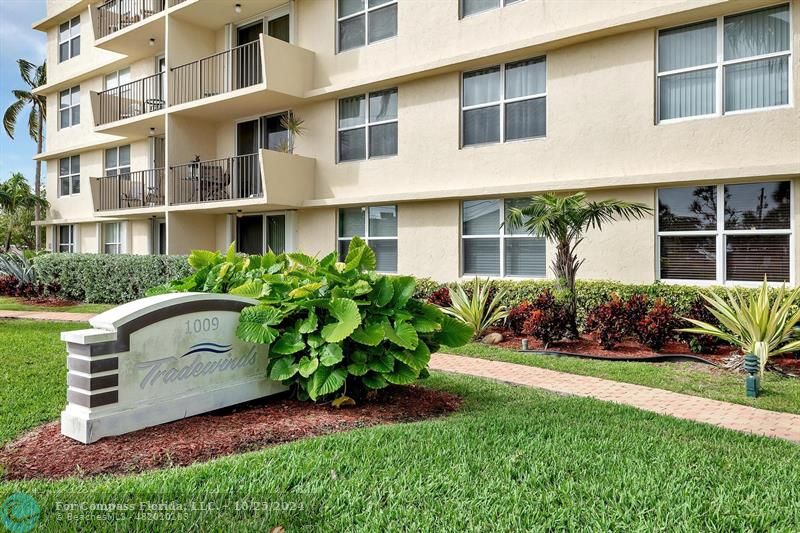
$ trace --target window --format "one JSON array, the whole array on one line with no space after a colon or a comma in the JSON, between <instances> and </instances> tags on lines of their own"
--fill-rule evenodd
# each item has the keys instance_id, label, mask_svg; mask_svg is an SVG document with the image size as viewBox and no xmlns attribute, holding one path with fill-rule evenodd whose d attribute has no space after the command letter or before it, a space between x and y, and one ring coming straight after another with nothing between
<instances>
[{"instance_id":1,"label":"window","mask_svg":"<svg viewBox=\"0 0 800 533\"><path fill-rule=\"evenodd\" d=\"M376 270L380 272L396 272L398 259L397 240L397 208L393 205L388 206L379 206L344 208L339 210L339 230L338 247L340 259L343 261L347 254L351 238L355 236L362 237L376 254L377 262Z\"/></svg>"},{"instance_id":2,"label":"window","mask_svg":"<svg viewBox=\"0 0 800 533\"><path fill-rule=\"evenodd\" d=\"M106 149L105 154L105 176L115 176L125 174L130 174L131 170L130 161L130 144L122 146Z\"/></svg>"},{"instance_id":3,"label":"window","mask_svg":"<svg viewBox=\"0 0 800 533\"><path fill-rule=\"evenodd\" d=\"M790 33L789 4L730 16L660 31L658 38L657 78L658 86L658 117L660 121L697 116L716 115L750 109L764 108L789 104Z\"/></svg>"},{"instance_id":4,"label":"window","mask_svg":"<svg viewBox=\"0 0 800 533\"><path fill-rule=\"evenodd\" d=\"M501 226L506 216L506 211L513 207L522 207L527 204L527 199L523 198L501 200L497 199L464 201L462 205L462 271L464 275L476 275L514 277L546 277L546 239L531 236L522 228L511 229L508 225Z\"/></svg>"},{"instance_id":5,"label":"window","mask_svg":"<svg viewBox=\"0 0 800 533\"><path fill-rule=\"evenodd\" d=\"M398 148L398 88L394 88L346 98L339 99L338 136L338 161L362 160L368 158L396 155Z\"/></svg>"},{"instance_id":6,"label":"window","mask_svg":"<svg viewBox=\"0 0 800 533\"><path fill-rule=\"evenodd\" d=\"M268 249L278 254L286 252L286 216L282 214L265 215L264 214L239 216L236 220L236 243L238 252L251 255L264 254Z\"/></svg>"},{"instance_id":7,"label":"window","mask_svg":"<svg viewBox=\"0 0 800 533\"><path fill-rule=\"evenodd\" d=\"M104 253L114 255L123 253L122 246L122 225L119 221L112 223L104 223L102 226L102 230L104 246Z\"/></svg>"},{"instance_id":8,"label":"window","mask_svg":"<svg viewBox=\"0 0 800 533\"><path fill-rule=\"evenodd\" d=\"M59 45L59 62L63 62L80 54L80 16L76 16L69 21L62 23L59 27L58 41Z\"/></svg>"},{"instance_id":9,"label":"window","mask_svg":"<svg viewBox=\"0 0 800 533\"><path fill-rule=\"evenodd\" d=\"M59 225L57 228L57 248L58 252L67 253L74 253L76 250L75 227L74 225Z\"/></svg>"},{"instance_id":10,"label":"window","mask_svg":"<svg viewBox=\"0 0 800 533\"><path fill-rule=\"evenodd\" d=\"M465 17L474 14L506 6L512 4L520 2L522 0L461 0L460 5L460 9L461 17Z\"/></svg>"},{"instance_id":11,"label":"window","mask_svg":"<svg viewBox=\"0 0 800 533\"><path fill-rule=\"evenodd\" d=\"M398 0L338 0L337 22L338 26L338 52L360 47L374 42L393 37L397 35L397 8Z\"/></svg>"},{"instance_id":12,"label":"window","mask_svg":"<svg viewBox=\"0 0 800 533\"><path fill-rule=\"evenodd\" d=\"M59 159L59 196L66 196L80 193L80 156L75 156Z\"/></svg>"},{"instance_id":13,"label":"window","mask_svg":"<svg viewBox=\"0 0 800 533\"><path fill-rule=\"evenodd\" d=\"M63 129L80 124L80 86L79 86L59 92L59 127Z\"/></svg>"},{"instance_id":14,"label":"window","mask_svg":"<svg viewBox=\"0 0 800 533\"><path fill-rule=\"evenodd\" d=\"M462 114L462 146L502 142L544 136L546 132L546 59L542 57L463 73Z\"/></svg>"},{"instance_id":15,"label":"window","mask_svg":"<svg viewBox=\"0 0 800 533\"><path fill-rule=\"evenodd\" d=\"M791 183L785 182L774 182L670 188L658 189L658 233L660 278L665 280L704 281L721 283L732 282L761 282L766 274L770 282L790 282L791 218Z\"/></svg>"},{"instance_id":16,"label":"window","mask_svg":"<svg viewBox=\"0 0 800 533\"><path fill-rule=\"evenodd\" d=\"M109 74L105 76L105 88L106 90L118 87L125 84L129 83L131 81L130 68L125 68Z\"/></svg>"}]
</instances>

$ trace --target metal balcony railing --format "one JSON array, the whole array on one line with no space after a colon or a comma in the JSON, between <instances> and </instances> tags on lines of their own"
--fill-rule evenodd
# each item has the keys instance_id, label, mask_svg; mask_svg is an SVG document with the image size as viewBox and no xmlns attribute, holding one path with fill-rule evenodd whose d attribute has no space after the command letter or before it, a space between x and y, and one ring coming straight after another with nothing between
<instances>
[{"instance_id":1,"label":"metal balcony railing","mask_svg":"<svg viewBox=\"0 0 800 533\"><path fill-rule=\"evenodd\" d=\"M97 7L98 13L98 19L97 38L102 38L135 24L164 10L165 8L165 0L110 0Z\"/></svg>"},{"instance_id":2,"label":"metal balcony railing","mask_svg":"<svg viewBox=\"0 0 800 533\"><path fill-rule=\"evenodd\" d=\"M170 205L176 205L263 197L260 162L258 153L204 161L197 161L182 165L170 167Z\"/></svg>"},{"instance_id":3,"label":"metal balcony railing","mask_svg":"<svg viewBox=\"0 0 800 533\"><path fill-rule=\"evenodd\" d=\"M261 52L260 41L254 41L172 69L170 83L171 89L171 104L175 105L217 95L258 84L263 81L263 74L261 64Z\"/></svg>"},{"instance_id":4,"label":"metal balcony railing","mask_svg":"<svg viewBox=\"0 0 800 533\"><path fill-rule=\"evenodd\" d=\"M102 211L133 208L163 206L165 202L164 193L164 168L158 168L98 178L98 197L96 211Z\"/></svg>"},{"instance_id":5,"label":"metal balcony railing","mask_svg":"<svg viewBox=\"0 0 800 533\"><path fill-rule=\"evenodd\" d=\"M102 125L163 109L166 105L164 81L165 73L159 73L103 91L98 94L99 100L98 116L96 118L96 125Z\"/></svg>"}]
</instances>

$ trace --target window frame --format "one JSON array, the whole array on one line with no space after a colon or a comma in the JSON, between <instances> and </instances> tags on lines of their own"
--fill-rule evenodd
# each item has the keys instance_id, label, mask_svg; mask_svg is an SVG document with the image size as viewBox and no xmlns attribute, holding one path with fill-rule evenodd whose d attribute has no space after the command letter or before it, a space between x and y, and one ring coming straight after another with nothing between
<instances>
[{"instance_id":1,"label":"window frame","mask_svg":"<svg viewBox=\"0 0 800 533\"><path fill-rule=\"evenodd\" d=\"M483 14L489 12L502 9L510 5L518 4L523 2L526 0L499 0L499 5L495 7L492 7L472 13L468 14L464 14L463 4L464 6L464 0L459 0L458 4L459 14L459 19L462 19Z\"/></svg>"},{"instance_id":2,"label":"window frame","mask_svg":"<svg viewBox=\"0 0 800 533\"><path fill-rule=\"evenodd\" d=\"M368 92L341 97L336 100L336 163L357 163L377 159L383 159L395 157L399 156L399 138L400 92L398 86L376 90ZM390 154L370 156L370 128L383 125L397 123L397 148L396 153ZM370 121L370 96L373 94L393 90L395 91L397 95L397 112L395 118L373 122ZM365 129L365 158L361 159L354 159L342 160L340 150L340 132L358 130L356 129ZM340 103L342 99L364 96L365 100L365 122L356 126L340 127Z\"/></svg>"},{"instance_id":3,"label":"window frame","mask_svg":"<svg viewBox=\"0 0 800 533\"><path fill-rule=\"evenodd\" d=\"M386 37L370 42L369 37L369 13L385 8L391 5L397 5L397 22L399 22L399 0L387 0L383 3L374 7L369 7L369 0L363 0L364 6L362 10L343 17L339 15L339 0L335 0L336 19L335 44L336 55L337 54L359 49L373 44L382 42L396 38L399 32L399 24L396 32L393 36ZM343 50L340 49L340 23L349 20L364 15L364 44Z\"/></svg>"},{"instance_id":4,"label":"window frame","mask_svg":"<svg viewBox=\"0 0 800 533\"><path fill-rule=\"evenodd\" d=\"M58 92L58 130L65 129L80 125L81 92L80 85L77 85ZM69 112L69 125L63 125L61 118L62 112L66 110ZM65 93L69 93L70 105L62 107L62 97ZM77 108L78 110L78 122L73 122L73 110ZM72 99L74 94L78 94L77 104L74 104Z\"/></svg>"},{"instance_id":5,"label":"window frame","mask_svg":"<svg viewBox=\"0 0 800 533\"><path fill-rule=\"evenodd\" d=\"M131 77L131 67L129 66L117 70L108 74L103 77L103 84L104 90L115 89L119 88L120 86L125 85L134 81ZM127 74L129 80L121 84L120 79L122 74ZM108 82L110 77L115 80L115 85L110 87Z\"/></svg>"},{"instance_id":6,"label":"window frame","mask_svg":"<svg viewBox=\"0 0 800 533\"><path fill-rule=\"evenodd\" d=\"M68 20L59 24L57 28L57 47L58 63L62 63L80 55L81 24L80 15L76 15ZM66 40L61 40L61 27L65 24L69 24L69 35ZM67 44L69 48L69 56L65 59L61 59L60 49L63 44ZM73 40L77 37L78 39L78 53L74 53ZM78 33L73 35L73 29L77 24L72 24L77 20Z\"/></svg>"},{"instance_id":7,"label":"window frame","mask_svg":"<svg viewBox=\"0 0 800 533\"><path fill-rule=\"evenodd\" d=\"M549 72L548 68L547 54L533 57L511 61L497 65L492 65L460 72L460 92L459 96L460 110L459 123L460 121L459 144L460 149L502 144L529 141L547 138L548 121L547 92ZM506 140L506 105L514 103L542 98L545 100L545 131L544 135ZM507 65L521 62L543 59L545 65L545 92L511 98L506 98L506 69ZM499 106L500 110L499 118L500 122L500 140L466 145L464 143L464 130L465 124L464 113L472 110L492 107ZM476 71L500 67L500 100L467 106L464 105L464 76Z\"/></svg>"},{"instance_id":8,"label":"window frame","mask_svg":"<svg viewBox=\"0 0 800 533\"><path fill-rule=\"evenodd\" d=\"M125 144L108 148L103 151L103 173L104 177L118 177L127 175L129 176L132 171L132 150L130 144ZM129 161L127 165L120 165L120 149L126 147L128 148ZM116 165L112 167L107 167L107 154L111 151L116 151ZM127 172L120 172L121 169L127 169ZM114 174L109 174L109 171L114 171Z\"/></svg>"},{"instance_id":9,"label":"window frame","mask_svg":"<svg viewBox=\"0 0 800 533\"><path fill-rule=\"evenodd\" d=\"M108 255L120 255L124 253L123 246L124 242L123 233L123 223L118 221L116 222L105 222L101 223L102 253ZM117 241L109 241L108 234L107 228L113 225L117 227ZM108 250L109 246L117 246L117 252L109 252Z\"/></svg>"},{"instance_id":10,"label":"window frame","mask_svg":"<svg viewBox=\"0 0 800 533\"><path fill-rule=\"evenodd\" d=\"M63 157L58 159L58 184L57 197L65 197L74 196L80 194L80 179L81 171L80 154ZM61 181L64 179L69 179L69 194L62 194L61 189ZM68 160L69 164L69 173L61 175L61 162L64 160ZM78 170L76 173L73 169L73 160L77 158L78 165ZM78 183L78 189L76 192L73 186L75 177L77 177Z\"/></svg>"},{"instance_id":11,"label":"window frame","mask_svg":"<svg viewBox=\"0 0 800 533\"><path fill-rule=\"evenodd\" d=\"M340 213L342 209L355 208L361 208L364 214L365 232L365 236L360 236L369 247L371 241L375 241L382 240L387 241L394 240L397 244L397 257L398 267L393 271L375 271L384 274L397 274L399 271L399 214L400 210L398 204L395 203L391 204L374 204L351 206L345 206L337 208L336 217L336 233L337 237L336 244L336 249L337 257L339 256L340 244L343 241L350 242L354 236L346 237L341 237L341 217ZM377 208L379 207L393 207L395 211L395 215L397 226L395 236L391 236L373 237L369 236L370 231L369 218L369 212L370 208Z\"/></svg>"},{"instance_id":12,"label":"window frame","mask_svg":"<svg viewBox=\"0 0 800 533\"><path fill-rule=\"evenodd\" d=\"M731 236L789 236L789 279L788 284L794 286L796 281L795 270L795 217L793 211L795 207L795 187L793 179L771 179L767 180L751 180L705 184L686 184L656 188L655 204L656 208L655 219L655 249L656 279L666 284L707 286L716 285L746 287L758 287L762 282L730 280L726 279L727 256L726 237ZM778 183L787 181L790 183L789 202L789 229L731 230L725 228L725 186L767 183ZM716 229L705 230L661 231L658 211L660 190L708 186L716 187L717 208L716 217ZM714 280L701 280L661 278L661 237L704 237L715 237L715 252L716 268ZM784 282L769 282L769 286L781 286Z\"/></svg>"},{"instance_id":13,"label":"window frame","mask_svg":"<svg viewBox=\"0 0 800 533\"><path fill-rule=\"evenodd\" d=\"M754 9L748 9L729 13L719 16L662 28L656 30L655 49L655 124L667 124L708 118L784 109L794 107L793 94L793 64L794 30L792 3L784 1ZM725 87L724 83L726 66L775 58L784 56L788 58L788 103L779 105L729 111L725 111ZM728 60L724 59L724 28L725 18L776 8L787 5L789 12L789 49L782 51ZM715 68L715 99L714 112L701 115L664 119L660 119L660 79L672 75L708 70ZM716 41L716 61L712 63L660 72L659 59L659 39L661 32L711 21L715 21Z\"/></svg>"},{"instance_id":14,"label":"window frame","mask_svg":"<svg viewBox=\"0 0 800 533\"><path fill-rule=\"evenodd\" d=\"M548 244L545 238L545 276L505 275L505 254L506 250L505 239L510 238L529 238L534 239L539 238L526 233L512 234L505 234L506 206L507 201L526 197L500 197L498 198L484 198L460 200L459 227L460 242L459 247L459 272L461 278L486 277L490 279L502 279L535 280L547 279L547 252ZM499 250L499 268L500 274L469 273L465 271L464 262L464 239L494 239L499 238L500 243ZM500 200L500 226L497 234L464 235L464 203L470 201L480 201L483 200Z\"/></svg>"},{"instance_id":15,"label":"window frame","mask_svg":"<svg viewBox=\"0 0 800 533\"><path fill-rule=\"evenodd\" d=\"M76 228L74 224L60 224L56 226L56 234L57 238L56 247L58 253L76 253ZM69 241L65 243L61 241L61 229L67 226L69 235ZM61 249L65 247L67 249Z\"/></svg>"}]
</instances>

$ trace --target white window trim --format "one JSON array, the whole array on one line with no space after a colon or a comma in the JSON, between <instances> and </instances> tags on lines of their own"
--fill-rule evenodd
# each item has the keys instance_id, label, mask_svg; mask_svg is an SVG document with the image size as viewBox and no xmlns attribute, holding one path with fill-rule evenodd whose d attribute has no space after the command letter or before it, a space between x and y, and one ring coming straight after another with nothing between
<instances>
[{"instance_id":1,"label":"white window trim","mask_svg":"<svg viewBox=\"0 0 800 533\"><path fill-rule=\"evenodd\" d=\"M284 254L295 251L293 241L290 248L290 238L291 234L294 230L294 219L290 220L290 211L268 211L259 213L240 213L235 216L231 227L232 241L237 241L237 253L243 253L238 250L238 223L239 215L248 217L257 216L261 216L262 232L262 254L266 253L270 249L268 241L269 238L268 217L280 216L284 216ZM290 222L292 225L290 229Z\"/></svg>"},{"instance_id":2,"label":"white window trim","mask_svg":"<svg viewBox=\"0 0 800 533\"><path fill-rule=\"evenodd\" d=\"M506 114L505 110L506 104L543 98L545 99L545 117L547 117L547 82L549 74L547 56L544 55L505 63L462 72L460 78L461 83L460 98L461 105L460 124L460 149L516 142L522 142L547 138L547 118L545 118L545 135L506 140ZM506 73L506 66L510 64L541 59L545 62L545 92L511 98L506 98ZM464 145L464 113L471 110L491 107L499 106L500 134L500 140ZM464 75L480 70L490 69L500 66L500 100L468 106L464 105Z\"/></svg>"},{"instance_id":3,"label":"white window trim","mask_svg":"<svg viewBox=\"0 0 800 533\"><path fill-rule=\"evenodd\" d=\"M369 209L373 207L394 207L397 226L397 231L399 234L399 208L397 204L372 204L374 205L350 206L350 208L357 207L363 210L364 214L365 231L363 236L359 235L366 243L368 247L371 241L394 241L398 242L397 251L398 270L392 271L376 271L385 274L396 274L399 270L399 240L397 235L393 236L379 236L373 237L369 236L370 231L369 226ZM337 258L339 254L339 244L343 241L349 242L356 236L344 237L340 236L341 231L340 222L340 211L345 208L337 208L336 227L337 243L336 250Z\"/></svg>"},{"instance_id":4,"label":"white window trim","mask_svg":"<svg viewBox=\"0 0 800 533\"><path fill-rule=\"evenodd\" d=\"M794 37L792 2L780 2L775 4L726 14L721 16L659 29L656 35L656 45L655 110L656 124L668 124L729 115L735 115L784 109L794 107L793 70L793 63L792 59L794 42ZM788 57L788 104L730 111L724 111L725 88L724 83L724 71L726 66L741 63L752 62L777 57ZM724 60L724 18L782 6L788 6L789 12L789 31L790 37L788 50L729 60ZM713 113L661 120L660 115L660 78L671 75L712 69L716 69L715 74L715 108ZM716 61L712 63L660 72L659 61L659 38L661 31L712 21L716 20Z\"/></svg>"},{"instance_id":5,"label":"white window trim","mask_svg":"<svg viewBox=\"0 0 800 533\"><path fill-rule=\"evenodd\" d=\"M396 87L391 87L386 89L377 90L369 92L337 99L336 108L336 122L337 126L336 143L336 158L337 164L342 163L347 163L360 162L373 159L381 159L395 157L399 154L399 125L400 103L400 90ZM397 153L374 156L370 156L370 131L371 127L383 125L392 123L398 123L397 134ZM395 90L397 97L397 118L370 122L370 96L373 94L391 90ZM362 159L355 159L341 160L340 153L340 132L356 130L358 129L365 129L365 157ZM359 125L344 127L339 126L340 101L347 98L351 98L362 95L365 99L365 122Z\"/></svg>"},{"instance_id":6,"label":"white window trim","mask_svg":"<svg viewBox=\"0 0 800 533\"><path fill-rule=\"evenodd\" d=\"M460 278L488 277L490 279L518 279L522 280L529 279L534 280L547 278L547 241L545 238L545 275L540 277L536 276L508 275L505 274L505 243L506 239L528 238L537 238L531 235L523 233L517 234L506 234L505 230L506 210L506 201L514 199L502 197L500 198L490 198L486 200L499 200L501 205L500 208L500 217L501 225L498 230L500 234L464 235L464 222L463 217L465 200L460 201L459 230L462 245L464 239L492 239L499 238L500 242L499 255L500 253L500 275L492 274L469 273L465 271L464 264L464 254L463 245L459 246L459 254L460 258L459 265Z\"/></svg>"},{"instance_id":7,"label":"white window trim","mask_svg":"<svg viewBox=\"0 0 800 533\"><path fill-rule=\"evenodd\" d=\"M102 253L110 255L120 255L126 253L124 242L125 244L124 232L126 228L124 222L107 222L101 223L102 243ZM107 228L112 225L117 225L117 241L112 241L109 240ZM116 246L118 251L115 253L111 253L106 249L110 246Z\"/></svg>"},{"instance_id":8,"label":"white window trim","mask_svg":"<svg viewBox=\"0 0 800 533\"><path fill-rule=\"evenodd\" d=\"M78 160L78 164L80 168L80 155L76 155L74 156L68 156L58 159L58 178L57 197L63 197L72 196L80 194L80 169L76 174L72 168L72 159L77 156ZM61 180L68 177L69 181L69 194L62 194L61 189ZM64 175L61 174L61 161L65 159L69 160L69 173ZM79 185L78 192L74 191L73 183L73 179L76 175L78 177Z\"/></svg>"},{"instance_id":9,"label":"white window trim","mask_svg":"<svg viewBox=\"0 0 800 533\"><path fill-rule=\"evenodd\" d=\"M131 67L126 67L113 72L106 75L103 78L104 89L106 90L114 88L118 88L122 85L125 85L132 82L131 75ZM108 81L109 77L113 77L116 81L116 85L112 87L108 87ZM120 78L122 74L127 72L128 77L128 81L121 83Z\"/></svg>"},{"instance_id":10,"label":"white window trim","mask_svg":"<svg viewBox=\"0 0 800 533\"><path fill-rule=\"evenodd\" d=\"M131 166L132 158L131 145L129 144L108 148L103 151L103 156L104 176L117 176L129 174L131 173ZM128 147L129 153L129 163L126 165L120 165L120 158L119 153L120 149L127 146ZM106 156L109 151L116 151L116 166L110 167L106 166L107 160ZM127 173L120 173L120 169L128 169ZM114 171L116 174L109 174L109 171Z\"/></svg>"},{"instance_id":11,"label":"white window trim","mask_svg":"<svg viewBox=\"0 0 800 533\"><path fill-rule=\"evenodd\" d=\"M373 41L369 42L369 19L370 13L399 3L399 0L388 0L377 6L369 7L369 0L364 0L364 9L346 16L340 17L338 12L339 0L334 0L336 4L336 28L335 37L336 41L335 45L337 54L354 50L374 44L396 38L399 30L394 35ZM364 44L344 50L340 50L340 23L363 15L364 17ZM399 21L399 6L398 8L398 23Z\"/></svg>"},{"instance_id":12,"label":"white window trim","mask_svg":"<svg viewBox=\"0 0 800 533\"><path fill-rule=\"evenodd\" d=\"M58 253L77 253L77 237L76 226L73 224L62 224L56 226L56 244L55 248ZM70 240L65 243L61 241L61 227L67 227ZM62 247L66 247L67 249L63 251Z\"/></svg>"},{"instance_id":13,"label":"white window trim","mask_svg":"<svg viewBox=\"0 0 800 533\"><path fill-rule=\"evenodd\" d=\"M59 130L70 128L80 124L80 99L81 101L80 85L78 85L58 92L58 117L57 122ZM61 115L64 110L69 110L69 124L65 126L61 124ZM69 93L70 105L62 107L61 102L63 93ZM77 107L79 111L78 122L73 122L73 115L72 110ZM78 93L78 104L72 104L72 98L73 93Z\"/></svg>"},{"instance_id":14,"label":"white window trim","mask_svg":"<svg viewBox=\"0 0 800 533\"><path fill-rule=\"evenodd\" d=\"M464 0L459 0L459 18L462 19L483 14L489 12L501 9L511 5L522 3L525 0L500 0L498 6L488 8L468 14L463 14L463 4Z\"/></svg>"},{"instance_id":15,"label":"white window trim","mask_svg":"<svg viewBox=\"0 0 800 533\"><path fill-rule=\"evenodd\" d=\"M716 189L717 207L717 228L713 230L683 231L660 231L658 212L655 216L656 224L656 244L655 248L656 270L656 279L666 284L708 286L757 287L763 282L729 280L725 278L727 257L725 240L726 236L747 235L789 235L789 285L794 286L796 282L795 271L795 192L794 179L783 180L765 180L721 183L713 185ZM788 229L744 230L728 230L724 228L725 219L724 186L729 185L736 185L752 183L777 183L789 180L790 186L790 225ZM661 237L679 237L682 236L696 237L707 236L715 236L716 276L715 280L698 280L661 278ZM656 209L658 209L658 195L660 190L674 188L700 187L704 185L694 185L688 184L675 187L662 187L656 189ZM770 286L782 286L782 282L770 282Z\"/></svg>"},{"instance_id":16,"label":"white window trim","mask_svg":"<svg viewBox=\"0 0 800 533\"><path fill-rule=\"evenodd\" d=\"M73 54L72 40L76 37L80 40L81 36L81 24L80 15L71 18L66 22L69 26L69 35L65 40L61 40L61 27L64 23L59 24L57 29L58 35L57 53L58 55L58 63L62 63L80 55L80 51L78 54ZM61 44L68 44L69 48L69 57L61 61L60 52ZM73 36L73 22L77 19L78 23L78 33Z\"/></svg>"}]
</instances>

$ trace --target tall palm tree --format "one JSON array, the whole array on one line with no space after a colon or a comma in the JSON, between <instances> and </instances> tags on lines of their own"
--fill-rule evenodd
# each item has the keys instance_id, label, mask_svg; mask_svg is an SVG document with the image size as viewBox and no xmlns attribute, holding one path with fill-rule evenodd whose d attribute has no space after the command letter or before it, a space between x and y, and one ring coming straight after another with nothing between
<instances>
[{"instance_id":1,"label":"tall palm tree","mask_svg":"<svg viewBox=\"0 0 800 533\"><path fill-rule=\"evenodd\" d=\"M0 183L0 211L7 213L12 221L17 217L21 209L28 209L45 208L49 205L46 200L40 196L33 193L25 177L20 173L14 173L7 181ZM9 223L4 242L4 250L9 251L13 225ZM38 233L38 226L36 230Z\"/></svg>"},{"instance_id":2,"label":"tall palm tree","mask_svg":"<svg viewBox=\"0 0 800 533\"><path fill-rule=\"evenodd\" d=\"M37 155L41 154L43 148L44 134L44 123L46 119L46 96L39 94L33 94L33 90L46 84L47 79L46 72L46 61L39 67L24 59L18 59L17 62L22 80L27 87L20 89L11 90L15 100L6 110L3 117L3 125L7 134L13 139L17 120L24 108L30 106L30 112L28 118L28 134L37 144ZM41 193L41 161L37 159L35 172L34 189L35 194L38 198ZM41 236L40 229L36 225L35 238L35 246L38 251L41 245ZM38 222L41 218L41 206L35 205L34 219Z\"/></svg>"},{"instance_id":3,"label":"tall palm tree","mask_svg":"<svg viewBox=\"0 0 800 533\"><path fill-rule=\"evenodd\" d=\"M531 197L528 205L522 208L512 208L505 222L513 228L523 227L529 234L545 238L554 244L556 252L551 267L560 288L567 293L567 310L570 318L569 331L571 336L577 337L577 295L575 289L575 281L577 272L585 259L579 259L575 250L584 238L586 231L591 228L601 230L604 224L608 224L620 218L628 220L641 218L653 212L652 208L642 203L628 202L610 199L596 202L586 200L586 194L581 192L568 195L559 195L547 193Z\"/></svg>"}]
</instances>

